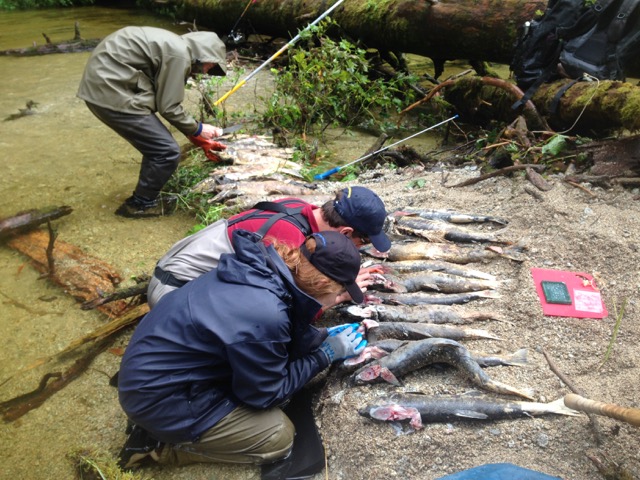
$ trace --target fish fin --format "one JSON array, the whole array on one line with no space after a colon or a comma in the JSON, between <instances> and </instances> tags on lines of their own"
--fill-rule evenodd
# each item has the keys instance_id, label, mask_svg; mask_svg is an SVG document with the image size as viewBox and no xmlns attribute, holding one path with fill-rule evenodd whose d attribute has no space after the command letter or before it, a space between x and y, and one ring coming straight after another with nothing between
<instances>
[{"instance_id":1,"label":"fish fin","mask_svg":"<svg viewBox=\"0 0 640 480\"><path fill-rule=\"evenodd\" d=\"M486 414L479 412L471 410L458 410L456 411L455 412L455 416L465 418L470 418L479 419L483 420L489 418Z\"/></svg>"},{"instance_id":2,"label":"fish fin","mask_svg":"<svg viewBox=\"0 0 640 480\"><path fill-rule=\"evenodd\" d=\"M493 298L493 299L497 298L501 298L499 294L496 292L492 290L483 290L479 291L473 292L474 295L481 298Z\"/></svg>"},{"instance_id":3,"label":"fish fin","mask_svg":"<svg viewBox=\"0 0 640 480\"><path fill-rule=\"evenodd\" d=\"M510 355L507 361L508 365L519 366L523 366L528 364L528 348L524 348L518 350Z\"/></svg>"},{"instance_id":4,"label":"fish fin","mask_svg":"<svg viewBox=\"0 0 640 480\"><path fill-rule=\"evenodd\" d=\"M383 366L380 370L380 377L382 378L389 383L399 387L403 385L402 384L397 378L388 368L384 367Z\"/></svg>"}]
</instances>

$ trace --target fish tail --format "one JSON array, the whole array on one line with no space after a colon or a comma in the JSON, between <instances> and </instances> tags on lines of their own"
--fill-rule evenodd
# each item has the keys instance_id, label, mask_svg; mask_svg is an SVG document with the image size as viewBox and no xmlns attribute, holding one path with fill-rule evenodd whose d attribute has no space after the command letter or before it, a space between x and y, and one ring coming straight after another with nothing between
<instances>
[{"instance_id":1,"label":"fish tail","mask_svg":"<svg viewBox=\"0 0 640 480\"><path fill-rule=\"evenodd\" d=\"M469 321L495 320L496 321L504 321L499 314L492 312L488 312L472 311L474 312L469 312L463 315L463 319L464 318Z\"/></svg>"},{"instance_id":2,"label":"fish tail","mask_svg":"<svg viewBox=\"0 0 640 480\"><path fill-rule=\"evenodd\" d=\"M528 349L524 348L519 350L507 356L506 361L508 365L517 366L523 366L528 364Z\"/></svg>"},{"instance_id":3,"label":"fish tail","mask_svg":"<svg viewBox=\"0 0 640 480\"><path fill-rule=\"evenodd\" d=\"M492 290L483 290L474 292L473 293L474 296L480 298L500 298L500 295L496 292Z\"/></svg>"},{"instance_id":4,"label":"fish tail","mask_svg":"<svg viewBox=\"0 0 640 480\"><path fill-rule=\"evenodd\" d=\"M489 332L485 330L479 329L465 329L465 336L469 337L470 338L479 338L486 339L503 340L499 337L497 337Z\"/></svg>"},{"instance_id":5,"label":"fish tail","mask_svg":"<svg viewBox=\"0 0 640 480\"><path fill-rule=\"evenodd\" d=\"M402 386L402 384L392 372L388 368L384 367L383 366L380 370L380 377L390 384L397 386Z\"/></svg>"},{"instance_id":6,"label":"fish tail","mask_svg":"<svg viewBox=\"0 0 640 480\"><path fill-rule=\"evenodd\" d=\"M518 245L510 245L503 249L501 255L506 258L519 262L523 262L525 259L524 248Z\"/></svg>"},{"instance_id":7,"label":"fish tail","mask_svg":"<svg viewBox=\"0 0 640 480\"><path fill-rule=\"evenodd\" d=\"M564 401L564 397L560 398L547 404L550 409L551 413L563 415L574 416L579 416L580 412L570 408L565 405Z\"/></svg>"},{"instance_id":8,"label":"fish tail","mask_svg":"<svg viewBox=\"0 0 640 480\"><path fill-rule=\"evenodd\" d=\"M534 399L533 395L534 391L530 388L520 389L516 388L495 380L490 380L485 384L489 389L497 393L509 394L519 396L527 399L533 401Z\"/></svg>"}]
</instances>

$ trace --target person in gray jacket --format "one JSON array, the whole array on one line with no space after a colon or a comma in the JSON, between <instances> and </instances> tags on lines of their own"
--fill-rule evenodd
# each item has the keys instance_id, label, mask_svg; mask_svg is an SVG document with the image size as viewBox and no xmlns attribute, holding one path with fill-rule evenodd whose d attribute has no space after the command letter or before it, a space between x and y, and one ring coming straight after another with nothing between
<instances>
[{"instance_id":1,"label":"person in gray jacket","mask_svg":"<svg viewBox=\"0 0 640 480\"><path fill-rule=\"evenodd\" d=\"M211 150L221 150L225 146L212 139L222 134L221 128L198 122L182 106L185 93L185 85L189 77L196 74L226 75L226 47L214 32L195 32L179 35L155 27L124 27L104 38L95 49L87 62L77 95L84 101L95 116L134 146L143 156L138 182L133 194L116 210L116 214L132 218L155 216L165 213L165 206L159 200L160 191L177 168L180 157L180 147L156 113L210 155Z\"/></svg>"}]
</instances>

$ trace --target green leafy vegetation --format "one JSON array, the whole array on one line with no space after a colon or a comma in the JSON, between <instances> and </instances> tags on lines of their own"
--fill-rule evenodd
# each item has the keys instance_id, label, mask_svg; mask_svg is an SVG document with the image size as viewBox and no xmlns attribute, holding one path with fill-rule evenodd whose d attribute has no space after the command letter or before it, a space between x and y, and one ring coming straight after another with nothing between
<instances>
[{"instance_id":1,"label":"green leafy vegetation","mask_svg":"<svg viewBox=\"0 0 640 480\"><path fill-rule=\"evenodd\" d=\"M140 472L122 471L119 467L115 458L111 455L105 452L94 450L78 449L71 452L67 455L67 459L71 461L77 473L77 478L86 479L119 480L151 480L151 476L144 472Z\"/></svg>"},{"instance_id":2,"label":"green leafy vegetation","mask_svg":"<svg viewBox=\"0 0 640 480\"><path fill-rule=\"evenodd\" d=\"M276 90L270 98L265 99L266 107L262 117L265 126L276 127L294 134L321 134L328 126L371 127L384 131L385 123L392 115L396 114L415 97L409 85L416 81L415 77L401 74L392 79L372 78L366 50L359 48L346 39L334 40L325 34L328 28L335 24L329 19L303 33L300 43L290 49L288 65L278 70L271 69L275 76Z\"/></svg>"},{"instance_id":3,"label":"green leafy vegetation","mask_svg":"<svg viewBox=\"0 0 640 480\"><path fill-rule=\"evenodd\" d=\"M96 0L0 0L0 10L21 10L43 8L63 7L82 6L93 5Z\"/></svg>"}]
</instances>

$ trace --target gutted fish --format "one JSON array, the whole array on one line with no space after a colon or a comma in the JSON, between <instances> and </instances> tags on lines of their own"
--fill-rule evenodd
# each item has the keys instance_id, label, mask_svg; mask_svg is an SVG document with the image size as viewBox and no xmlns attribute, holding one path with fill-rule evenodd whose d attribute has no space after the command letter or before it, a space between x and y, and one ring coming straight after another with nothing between
<instances>
[{"instance_id":1,"label":"gutted fish","mask_svg":"<svg viewBox=\"0 0 640 480\"><path fill-rule=\"evenodd\" d=\"M409 420L411 426L415 429L421 429L424 423L441 422L446 422L454 420L496 420L535 416L551 414L572 416L576 416L580 413L565 406L562 398L549 403L510 401L470 395L454 396L429 396L418 394L393 394L359 410L360 414L368 418L381 421L394 421Z\"/></svg>"},{"instance_id":2,"label":"gutted fish","mask_svg":"<svg viewBox=\"0 0 640 480\"><path fill-rule=\"evenodd\" d=\"M496 289L500 286L500 282L496 280L473 279L439 272L422 272L399 276L390 274L380 275L380 281L373 286L380 288L385 291L400 293L409 293L421 291L434 291L444 293L460 293Z\"/></svg>"},{"instance_id":3,"label":"gutted fish","mask_svg":"<svg viewBox=\"0 0 640 480\"><path fill-rule=\"evenodd\" d=\"M488 339L499 340L499 338L485 330L460 327L442 324L419 323L403 322L384 322L380 323L368 321L367 324L367 337L370 342L390 338L405 340L416 340L435 337L455 340L484 339Z\"/></svg>"},{"instance_id":4,"label":"gutted fish","mask_svg":"<svg viewBox=\"0 0 640 480\"><path fill-rule=\"evenodd\" d=\"M402 209L402 212L413 214L425 219L434 220L440 220L458 224L479 223L493 223L501 225L508 225L508 220L498 217L475 214L456 212L452 210L443 210L421 209L409 207Z\"/></svg>"},{"instance_id":5,"label":"gutted fish","mask_svg":"<svg viewBox=\"0 0 640 480\"><path fill-rule=\"evenodd\" d=\"M467 349L459 343L452 340L441 338L428 338L420 341L408 342L389 354L364 366L353 374L352 379L357 384L377 383L383 381L399 386L402 385L398 379L409 373L435 363L445 363L454 367L476 386L482 389L496 393L503 394L516 395L531 400L534 392L530 389L519 389L490 378L473 358Z\"/></svg>"},{"instance_id":6,"label":"gutted fish","mask_svg":"<svg viewBox=\"0 0 640 480\"><path fill-rule=\"evenodd\" d=\"M489 320L501 320L500 316L496 313L492 312L481 312L477 311L461 312L450 309L452 308L430 306L428 307L416 307L401 305L368 305L364 307L355 305L351 305L345 308L337 309L342 312L353 318L361 320L367 318L373 319L382 322L410 322L444 324L468 324L476 321Z\"/></svg>"},{"instance_id":7,"label":"gutted fish","mask_svg":"<svg viewBox=\"0 0 640 480\"><path fill-rule=\"evenodd\" d=\"M375 295L368 293L365 297L366 303L385 303L395 305L448 305L465 304L473 300L501 298L499 294L492 290L483 290L485 291L470 292L454 294L440 294L419 292L413 293L396 293L376 292Z\"/></svg>"},{"instance_id":8,"label":"gutted fish","mask_svg":"<svg viewBox=\"0 0 640 480\"><path fill-rule=\"evenodd\" d=\"M441 242L445 240L464 243L498 243L507 244L514 243L500 238L497 234L489 232L479 232L452 224L445 221L437 220L431 220L419 217L409 215L409 216L396 216L392 224L392 229L399 233L413 235L424 238L433 242Z\"/></svg>"},{"instance_id":9,"label":"gutted fish","mask_svg":"<svg viewBox=\"0 0 640 480\"><path fill-rule=\"evenodd\" d=\"M402 242L394 242L390 250L383 254L368 246L361 248L362 252L375 258L385 258L390 262L410 260L439 260L459 264L466 264L476 262L487 262L502 257L521 262L525 260L522 247L512 246L507 247L472 245L461 245L450 243L437 243L422 241L406 241Z\"/></svg>"},{"instance_id":10,"label":"gutted fish","mask_svg":"<svg viewBox=\"0 0 640 480\"><path fill-rule=\"evenodd\" d=\"M362 365L373 359L378 359L383 357L396 350L410 341L389 338L371 343L357 356L346 359L343 363L344 366L349 366ZM504 355L499 354L471 353L472 357L481 367L508 366L525 366L528 362L528 349L520 349L515 352Z\"/></svg>"},{"instance_id":11,"label":"gutted fish","mask_svg":"<svg viewBox=\"0 0 640 480\"><path fill-rule=\"evenodd\" d=\"M474 269L461 265L442 261L416 260L407 260L405 261L394 261L381 264L382 273L402 274L407 273L415 273L428 271L439 272L447 274L470 278L476 278L494 281L498 279L493 275Z\"/></svg>"}]
</instances>

